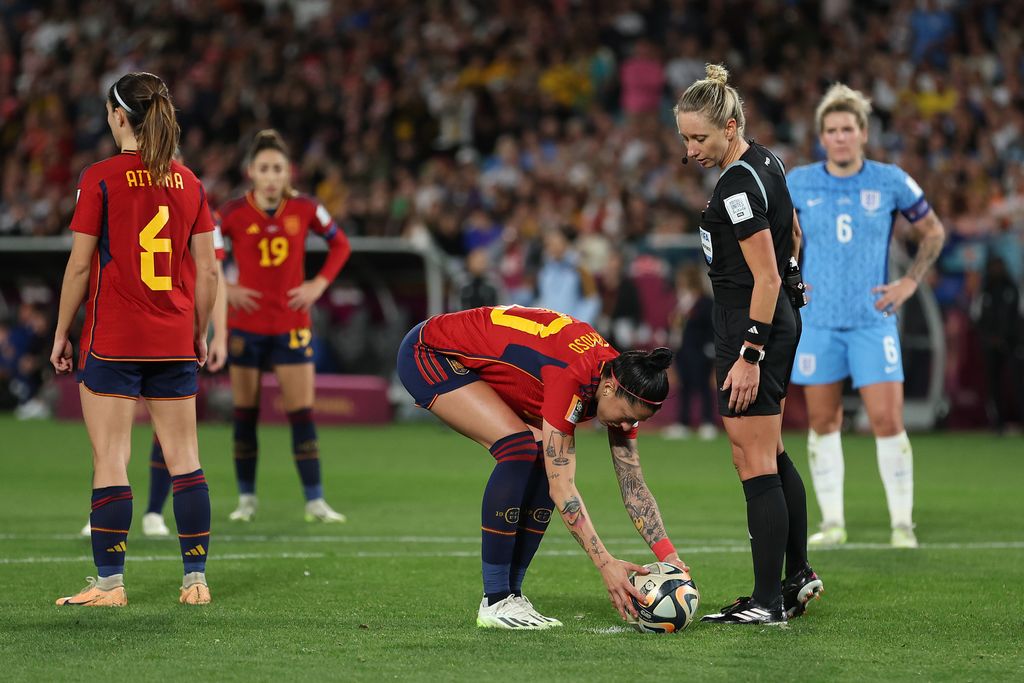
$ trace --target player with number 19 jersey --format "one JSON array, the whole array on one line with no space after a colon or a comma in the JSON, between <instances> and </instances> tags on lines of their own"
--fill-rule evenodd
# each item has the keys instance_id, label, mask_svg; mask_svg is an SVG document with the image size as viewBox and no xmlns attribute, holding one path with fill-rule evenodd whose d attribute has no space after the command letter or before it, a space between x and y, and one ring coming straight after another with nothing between
<instances>
[{"instance_id":1,"label":"player with number 19 jersey","mask_svg":"<svg viewBox=\"0 0 1024 683\"><path fill-rule=\"evenodd\" d=\"M172 160L167 177L158 183L145 167L137 152L126 151L88 167L80 177L76 207L71 223L71 230L100 238L91 266L85 320L81 341L79 368L83 369L89 356L113 361L194 361L194 302L191 295L195 288L196 268L188 248L191 236L215 230L203 186L189 169Z\"/></svg>"},{"instance_id":2,"label":"player with number 19 jersey","mask_svg":"<svg viewBox=\"0 0 1024 683\"><path fill-rule=\"evenodd\" d=\"M595 393L605 364L620 355L589 324L553 310L516 306L496 306L434 316L412 330L409 336L414 337L415 383L406 385L419 387L414 395L419 405L428 408L434 396L453 389L452 383L483 380L529 425L540 428L544 419L559 431L572 435L577 423L592 419L596 413ZM635 427L628 438L637 438Z\"/></svg>"},{"instance_id":3,"label":"player with number 19 jersey","mask_svg":"<svg viewBox=\"0 0 1024 683\"><path fill-rule=\"evenodd\" d=\"M348 239L335 223L326 209L315 200L303 195L284 197L272 214L260 209L251 191L244 196L228 202L218 211L222 235L231 241L232 253L238 268L238 285L260 292L257 309L249 312L236 308L230 308L228 325L232 329L262 335L277 335L311 326L309 312L290 309L288 291L302 284L305 279L305 241L310 229L325 238L329 248L327 258L319 274L329 282L335 278L349 257L351 249Z\"/></svg>"}]
</instances>

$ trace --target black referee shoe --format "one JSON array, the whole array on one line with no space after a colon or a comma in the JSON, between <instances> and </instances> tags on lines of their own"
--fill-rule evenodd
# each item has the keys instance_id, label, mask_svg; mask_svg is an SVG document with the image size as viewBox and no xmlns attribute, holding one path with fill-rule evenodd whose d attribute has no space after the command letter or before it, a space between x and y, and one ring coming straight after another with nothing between
<instances>
[{"instance_id":1,"label":"black referee shoe","mask_svg":"<svg viewBox=\"0 0 1024 683\"><path fill-rule=\"evenodd\" d=\"M791 619L802 615L806 610L806 606L811 600L819 597L823 592L823 583L811 567L807 566L791 578L787 579L783 586L783 603L787 617Z\"/></svg>"},{"instance_id":2,"label":"black referee shoe","mask_svg":"<svg viewBox=\"0 0 1024 683\"><path fill-rule=\"evenodd\" d=\"M740 597L732 604L722 609L719 613L702 616L701 622L727 624L776 625L787 624L787 619L781 597L770 607L763 606L751 597Z\"/></svg>"}]
</instances>

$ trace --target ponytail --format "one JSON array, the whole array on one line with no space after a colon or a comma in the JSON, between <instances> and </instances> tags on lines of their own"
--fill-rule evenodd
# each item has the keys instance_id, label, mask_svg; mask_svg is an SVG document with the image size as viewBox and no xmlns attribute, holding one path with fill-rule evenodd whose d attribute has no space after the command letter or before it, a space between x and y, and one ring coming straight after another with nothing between
<instances>
[{"instance_id":1,"label":"ponytail","mask_svg":"<svg viewBox=\"0 0 1024 683\"><path fill-rule=\"evenodd\" d=\"M162 184L170 169L170 165L178 147L180 130L168 88L161 78L151 73L137 72L125 74L113 84L108 92L108 100L112 108L120 107L125 113L138 141L141 160L156 184Z\"/></svg>"}]
</instances>

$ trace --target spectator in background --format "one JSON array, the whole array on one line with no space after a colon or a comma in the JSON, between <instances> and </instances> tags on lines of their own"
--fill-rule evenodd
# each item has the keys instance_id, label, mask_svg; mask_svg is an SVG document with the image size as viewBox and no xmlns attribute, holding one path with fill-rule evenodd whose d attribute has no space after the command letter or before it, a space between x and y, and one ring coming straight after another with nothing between
<instances>
[{"instance_id":1,"label":"spectator in background","mask_svg":"<svg viewBox=\"0 0 1024 683\"><path fill-rule=\"evenodd\" d=\"M696 263L688 263L677 269L675 278L678 303L673 315L672 326L679 339L678 350L673 360L679 383L679 421L665 429L663 435L667 438L674 439L689 438L692 422L693 399L699 400L700 412L700 425L697 430L698 437L705 441L715 438L717 431L713 421L711 379L714 356L714 333L712 325L712 314L713 302L707 291L706 278Z\"/></svg>"},{"instance_id":2,"label":"spectator in background","mask_svg":"<svg viewBox=\"0 0 1024 683\"><path fill-rule=\"evenodd\" d=\"M600 301L593 276L579 265L577 256L571 245L567 232L563 229L552 229L543 234L544 247L542 263L537 276L537 295L535 306L560 311L584 322L592 323L596 321L600 310Z\"/></svg>"},{"instance_id":3,"label":"spectator in background","mask_svg":"<svg viewBox=\"0 0 1024 683\"><path fill-rule=\"evenodd\" d=\"M977 325L982 346L988 384L986 409L991 426L997 433L1003 433L1012 413L1010 408L1014 403L1018 412L1024 409L1024 390L1020 363L1022 323L1021 319L1019 290L1007 271L1004 261L999 256L991 256L988 260L981 292L975 306Z\"/></svg>"},{"instance_id":4,"label":"spectator in background","mask_svg":"<svg viewBox=\"0 0 1024 683\"><path fill-rule=\"evenodd\" d=\"M598 281L601 300L601 311L596 328L614 348L636 348L637 332L643 323L642 306L636 285L629 276L627 264L622 254L613 250L608 256L606 266Z\"/></svg>"},{"instance_id":5,"label":"spectator in background","mask_svg":"<svg viewBox=\"0 0 1024 683\"><path fill-rule=\"evenodd\" d=\"M463 310L488 306L493 306L503 303L500 287L491 274L491 265L489 253L484 247L478 247L470 252L466 259L466 272L462 283L459 288L458 303L458 310Z\"/></svg>"}]
</instances>

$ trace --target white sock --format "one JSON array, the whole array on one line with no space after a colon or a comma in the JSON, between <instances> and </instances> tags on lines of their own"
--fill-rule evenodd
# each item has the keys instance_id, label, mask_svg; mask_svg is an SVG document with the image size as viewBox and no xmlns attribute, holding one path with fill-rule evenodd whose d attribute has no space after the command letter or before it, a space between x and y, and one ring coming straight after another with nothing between
<instances>
[{"instance_id":1,"label":"white sock","mask_svg":"<svg viewBox=\"0 0 1024 683\"><path fill-rule=\"evenodd\" d=\"M826 434L818 434L813 430L808 431L808 455L813 484L822 515L824 527L834 526L845 527L843 490L845 468L840 435L838 431Z\"/></svg>"},{"instance_id":2,"label":"white sock","mask_svg":"<svg viewBox=\"0 0 1024 683\"><path fill-rule=\"evenodd\" d=\"M878 464L885 490L891 519L892 527L912 525L913 490L913 459L912 448L905 431L891 437L876 437L876 443Z\"/></svg>"}]
</instances>

